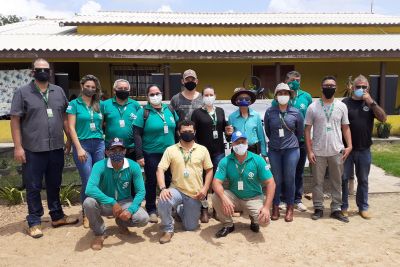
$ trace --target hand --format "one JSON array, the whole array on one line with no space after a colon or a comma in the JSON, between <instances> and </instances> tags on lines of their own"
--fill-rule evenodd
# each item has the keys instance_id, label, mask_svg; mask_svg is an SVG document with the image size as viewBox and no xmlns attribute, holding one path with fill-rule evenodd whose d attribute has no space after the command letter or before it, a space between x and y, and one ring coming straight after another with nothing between
<instances>
[{"instance_id":1,"label":"hand","mask_svg":"<svg viewBox=\"0 0 400 267\"><path fill-rule=\"evenodd\" d=\"M311 164L316 164L316 159L315 155L313 151L312 151L308 153L308 159Z\"/></svg>"},{"instance_id":2,"label":"hand","mask_svg":"<svg viewBox=\"0 0 400 267\"><path fill-rule=\"evenodd\" d=\"M70 152L71 150L71 142L68 138L65 144L64 152L67 156Z\"/></svg>"},{"instance_id":3,"label":"hand","mask_svg":"<svg viewBox=\"0 0 400 267\"><path fill-rule=\"evenodd\" d=\"M82 148L81 148L77 150L78 160L83 163L87 160L87 152Z\"/></svg>"},{"instance_id":4,"label":"hand","mask_svg":"<svg viewBox=\"0 0 400 267\"><path fill-rule=\"evenodd\" d=\"M235 207L233 203L232 204L231 200L226 196L225 195L222 201L223 209L224 214L228 216L232 216L234 213L234 207Z\"/></svg>"},{"instance_id":5,"label":"hand","mask_svg":"<svg viewBox=\"0 0 400 267\"><path fill-rule=\"evenodd\" d=\"M112 212L114 217L117 218L118 218L123 211L121 206L117 203L115 203L112 208Z\"/></svg>"},{"instance_id":6,"label":"hand","mask_svg":"<svg viewBox=\"0 0 400 267\"><path fill-rule=\"evenodd\" d=\"M20 148L15 148L14 151L14 158L17 162L22 163L26 163L25 151L24 150L22 147L18 147Z\"/></svg>"},{"instance_id":7,"label":"hand","mask_svg":"<svg viewBox=\"0 0 400 267\"><path fill-rule=\"evenodd\" d=\"M260 225L262 225L269 224L270 220L270 212L268 208L262 207L259 211L258 217L258 221Z\"/></svg>"},{"instance_id":8,"label":"hand","mask_svg":"<svg viewBox=\"0 0 400 267\"><path fill-rule=\"evenodd\" d=\"M170 193L169 189L165 188L167 189L163 189L160 194L160 199L164 201L167 201L171 199L172 198L171 191Z\"/></svg>"},{"instance_id":9,"label":"hand","mask_svg":"<svg viewBox=\"0 0 400 267\"><path fill-rule=\"evenodd\" d=\"M345 161L351 152L352 151L352 147L349 147L345 148L343 153L342 160Z\"/></svg>"},{"instance_id":10,"label":"hand","mask_svg":"<svg viewBox=\"0 0 400 267\"><path fill-rule=\"evenodd\" d=\"M265 157L264 158L267 164L268 163L269 165L269 158L267 156Z\"/></svg>"},{"instance_id":11,"label":"hand","mask_svg":"<svg viewBox=\"0 0 400 267\"><path fill-rule=\"evenodd\" d=\"M362 97L362 98L368 105L372 104L374 100L373 100L371 96L368 92L364 92L363 96Z\"/></svg>"},{"instance_id":12,"label":"hand","mask_svg":"<svg viewBox=\"0 0 400 267\"><path fill-rule=\"evenodd\" d=\"M200 200L200 201L205 199L207 195L208 191L208 189L206 189L203 187L195 196L196 199Z\"/></svg>"},{"instance_id":13,"label":"hand","mask_svg":"<svg viewBox=\"0 0 400 267\"><path fill-rule=\"evenodd\" d=\"M229 125L225 127L225 134L228 135L232 135L233 134L233 130L234 130L232 126L230 125Z\"/></svg>"},{"instance_id":14,"label":"hand","mask_svg":"<svg viewBox=\"0 0 400 267\"><path fill-rule=\"evenodd\" d=\"M142 167L144 167L145 163L144 158L140 159L135 161Z\"/></svg>"},{"instance_id":15,"label":"hand","mask_svg":"<svg viewBox=\"0 0 400 267\"><path fill-rule=\"evenodd\" d=\"M120 219L123 221L129 221L127 220L131 219L132 215L128 210L123 210L125 211L122 211L118 217Z\"/></svg>"}]
</instances>

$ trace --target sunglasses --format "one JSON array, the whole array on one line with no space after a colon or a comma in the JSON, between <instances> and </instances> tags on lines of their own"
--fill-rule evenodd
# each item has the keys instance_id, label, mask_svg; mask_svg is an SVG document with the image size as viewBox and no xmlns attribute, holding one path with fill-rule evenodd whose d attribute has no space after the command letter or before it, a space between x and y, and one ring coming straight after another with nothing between
<instances>
[{"instance_id":1,"label":"sunglasses","mask_svg":"<svg viewBox=\"0 0 400 267\"><path fill-rule=\"evenodd\" d=\"M152 97L157 96L163 94L161 93L150 93L149 96Z\"/></svg>"},{"instance_id":2,"label":"sunglasses","mask_svg":"<svg viewBox=\"0 0 400 267\"><path fill-rule=\"evenodd\" d=\"M367 89L368 87L369 86L362 85L358 85L354 87L357 89Z\"/></svg>"},{"instance_id":3,"label":"sunglasses","mask_svg":"<svg viewBox=\"0 0 400 267\"><path fill-rule=\"evenodd\" d=\"M33 70L37 73L43 72L50 73L50 69L48 68L36 68Z\"/></svg>"},{"instance_id":4,"label":"sunglasses","mask_svg":"<svg viewBox=\"0 0 400 267\"><path fill-rule=\"evenodd\" d=\"M249 97L238 97L237 100L242 101L251 101L251 98Z\"/></svg>"}]
</instances>

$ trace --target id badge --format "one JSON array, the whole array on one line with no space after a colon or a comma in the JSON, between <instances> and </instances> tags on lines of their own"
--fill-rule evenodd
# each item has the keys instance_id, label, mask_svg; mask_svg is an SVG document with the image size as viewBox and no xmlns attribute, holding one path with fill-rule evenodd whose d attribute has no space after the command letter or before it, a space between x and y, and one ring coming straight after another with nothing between
<instances>
[{"instance_id":1,"label":"id badge","mask_svg":"<svg viewBox=\"0 0 400 267\"><path fill-rule=\"evenodd\" d=\"M331 131L332 129L332 124L329 122L327 122L326 125L326 129L327 131Z\"/></svg>"},{"instance_id":2,"label":"id badge","mask_svg":"<svg viewBox=\"0 0 400 267\"><path fill-rule=\"evenodd\" d=\"M168 126L166 125L164 125L164 134L168 134Z\"/></svg>"},{"instance_id":3,"label":"id badge","mask_svg":"<svg viewBox=\"0 0 400 267\"><path fill-rule=\"evenodd\" d=\"M94 122L92 122L91 124L90 122L90 127L91 131L96 131L96 126Z\"/></svg>"},{"instance_id":4,"label":"id badge","mask_svg":"<svg viewBox=\"0 0 400 267\"><path fill-rule=\"evenodd\" d=\"M282 128L280 129L279 130L279 137L284 137L284 129Z\"/></svg>"},{"instance_id":5,"label":"id badge","mask_svg":"<svg viewBox=\"0 0 400 267\"><path fill-rule=\"evenodd\" d=\"M125 121L124 120L120 120L119 123L120 127L123 128L125 127Z\"/></svg>"},{"instance_id":6,"label":"id badge","mask_svg":"<svg viewBox=\"0 0 400 267\"><path fill-rule=\"evenodd\" d=\"M47 114L49 118L53 117L53 112L51 108L48 108L47 110Z\"/></svg>"},{"instance_id":7,"label":"id badge","mask_svg":"<svg viewBox=\"0 0 400 267\"><path fill-rule=\"evenodd\" d=\"M189 170L185 168L183 172L184 177L187 178L188 178L190 173L189 174Z\"/></svg>"},{"instance_id":8,"label":"id badge","mask_svg":"<svg viewBox=\"0 0 400 267\"><path fill-rule=\"evenodd\" d=\"M218 131L214 130L213 133L213 139L218 139Z\"/></svg>"},{"instance_id":9,"label":"id badge","mask_svg":"<svg viewBox=\"0 0 400 267\"><path fill-rule=\"evenodd\" d=\"M244 189L244 185L243 181L238 181L238 190L242 191Z\"/></svg>"}]
</instances>

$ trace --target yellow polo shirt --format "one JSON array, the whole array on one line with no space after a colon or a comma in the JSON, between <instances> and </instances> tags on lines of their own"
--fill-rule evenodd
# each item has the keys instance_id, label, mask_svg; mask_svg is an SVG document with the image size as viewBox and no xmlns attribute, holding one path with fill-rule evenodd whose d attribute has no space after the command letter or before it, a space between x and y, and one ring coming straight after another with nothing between
<instances>
[{"instance_id":1,"label":"yellow polo shirt","mask_svg":"<svg viewBox=\"0 0 400 267\"><path fill-rule=\"evenodd\" d=\"M185 167L185 162L181 150L182 148L180 142L167 148L158 166L165 171L170 167L172 176L171 187L177 189L192 198L200 191L203 186L203 171L214 167L213 166L208 150L203 146L196 143L193 146L191 150L191 156ZM189 173L188 177L184 176L185 168ZM189 152L184 152L187 157Z\"/></svg>"}]
</instances>

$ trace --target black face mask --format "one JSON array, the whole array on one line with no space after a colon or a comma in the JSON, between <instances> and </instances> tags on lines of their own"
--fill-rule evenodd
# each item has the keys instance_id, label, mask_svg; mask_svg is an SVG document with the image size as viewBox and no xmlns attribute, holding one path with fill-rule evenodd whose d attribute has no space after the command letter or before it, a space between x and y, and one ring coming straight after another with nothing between
<instances>
[{"instance_id":1,"label":"black face mask","mask_svg":"<svg viewBox=\"0 0 400 267\"><path fill-rule=\"evenodd\" d=\"M327 99L331 99L334 95L336 88L334 88L322 87L322 91L324 95Z\"/></svg>"},{"instance_id":2,"label":"black face mask","mask_svg":"<svg viewBox=\"0 0 400 267\"><path fill-rule=\"evenodd\" d=\"M194 140L195 136L195 134L190 132L182 132L184 133L180 133L180 137L183 141L188 142L190 142Z\"/></svg>"},{"instance_id":3,"label":"black face mask","mask_svg":"<svg viewBox=\"0 0 400 267\"><path fill-rule=\"evenodd\" d=\"M185 88L189 90L190 91L194 90L196 88L197 84L195 82L191 81L189 82L184 83Z\"/></svg>"},{"instance_id":4,"label":"black face mask","mask_svg":"<svg viewBox=\"0 0 400 267\"><path fill-rule=\"evenodd\" d=\"M34 77L37 81L41 82L45 82L49 81L50 76L50 72L49 69L35 69L34 72Z\"/></svg>"},{"instance_id":5,"label":"black face mask","mask_svg":"<svg viewBox=\"0 0 400 267\"><path fill-rule=\"evenodd\" d=\"M116 97L122 100L126 100L129 96L129 91L121 90L117 90L115 91L116 93Z\"/></svg>"}]
</instances>

